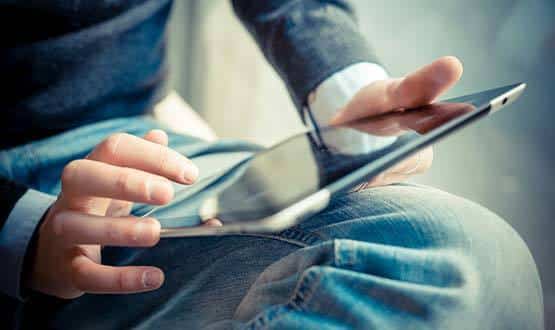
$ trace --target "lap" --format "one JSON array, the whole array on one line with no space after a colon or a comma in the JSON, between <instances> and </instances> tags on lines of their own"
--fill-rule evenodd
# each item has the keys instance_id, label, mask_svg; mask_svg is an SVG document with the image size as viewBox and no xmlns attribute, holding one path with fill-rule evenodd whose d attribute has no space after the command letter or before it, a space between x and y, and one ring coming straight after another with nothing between
<instances>
[{"instance_id":1,"label":"lap","mask_svg":"<svg viewBox=\"0 0 555 330\"><path fill-rule=\"evenodd\" d=\"M112 264L153 264L161 267L167 275L165 286L154 292L132 295L111 296L87 295L56 307L49 321L55 324L72 328L167 327L201 327L224 328L249 326L275 328L297 327L318 329L327 326L366 328L474 328L534 328L541 323L541 294L535 266L523 242L506 223L490 212L472 203L435 189L416 186L396 185L346 195L335 199L325 211L290 229L275 235L248 235L162 240L158 246L150 249L133 249L111 248L105 250L105 262Z\"/></svg>"},{"instance_id":2,"label":"lap","mask_svg":"<svg viewBox=\"0 0 555 330\"><path fill-rule=\"evenodd\" d=\"M157 291L133 295L86 295L70 302L46 297L38 297L26 305L27 322L40 328L46 325L73 329L88 328L230 328L234 327L301 328L343 327L364 328L474 328L540 328L542 321L541 291L535 265L524 243L504 221L482 207L438 190L418 186L394 185L345 195L335 199L325 211L288 230L275 235L246 235L162 240L156 247L148 249L104 248L103 262L114 265L135 264L160 266L166 273L166 283ZM86 155L95 144L112 132L125 131L139 136L158 125L142 118L99 123L0 154L0 170L37 189L54 194L59 190L59 173L64 165L72 159ZM172 135L169 143L181 152L199 161L202 155L256 150L255 146L233 142L206 143L192 138Z\"/></svg>"},{"instance_id":3,"label":"lap","mask_svg":"<svg viewBox=\"0 0 555 330\"><path fill-rule=\"evenodd\" d=\"M541 288L535 264L525 244L511 227L496 215L479 205L439 190L421 186L393 185L348 195L334 200L327 210L309 221L297 226L294 230L317 236L319 243L295 252L272 265L261 274L236 312L235 318L254 324L279 328L300 326L317 329L323 322L357 328L396 329L400 328L483 329L541 329L543 322ZM283 273L288 267L295 272Z\"/></svg>"}]
</instances>

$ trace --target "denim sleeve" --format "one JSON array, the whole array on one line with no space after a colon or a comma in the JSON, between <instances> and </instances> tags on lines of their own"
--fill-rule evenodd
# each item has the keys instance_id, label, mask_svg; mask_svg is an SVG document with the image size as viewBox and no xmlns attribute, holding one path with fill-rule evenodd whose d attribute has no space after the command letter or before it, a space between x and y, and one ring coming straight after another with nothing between
<instances>
[{"instance_id":1,"label":"denim sleeve","mask_svg":"<svg viewBox=\"0 0 555 330\"><path fill-rule=\"evenodd\" d=\"M255 0L232 0L234 10L257 42L265 56L285 82L291 95L300 111L306 104L308 94L329 76L352 64L362 62L376 63L377 59L365 39L359 31L352 7L347 0L269 0L265 1Z\"/></svg>"},{"instance_id":2,"label":"denim sleeve","mask_svg":"<svg viewBox=\"0 0 555 330\"><path fill-rule=\"evenodd\" d=\"M0 293L4 294L17 299L22 300L21 292L22 286L21 280L23 267L23 263L28 247L36 228L44 214L50 206L55 200L55 196L50 195L34 190L29 189L17 202L9 215L0 231L0 257L3 269L0 284Z\"/></svg>"}]
</instances>

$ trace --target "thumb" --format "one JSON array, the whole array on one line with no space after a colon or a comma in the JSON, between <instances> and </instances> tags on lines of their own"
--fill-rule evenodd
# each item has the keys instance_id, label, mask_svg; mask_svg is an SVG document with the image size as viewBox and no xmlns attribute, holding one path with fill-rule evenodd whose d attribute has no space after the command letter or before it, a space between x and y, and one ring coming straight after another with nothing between
<instances>
[{"instance_id":1,"label":"thumb","mask_svg":"<svg viewBox=\"0 0 555 330\"><path fill-rule=\"evenodd\" d=\"M345 107L339 111L337 115L331 120L331 125L339 125L355 121L362 118L374 116L401 109L418 107L429 104L451 87L460 79L463 70L461 62L455 57L448 56L439 59L409 74L403 78L399 78L377 81L361 89Z\"/></svg>"}]
</instances>

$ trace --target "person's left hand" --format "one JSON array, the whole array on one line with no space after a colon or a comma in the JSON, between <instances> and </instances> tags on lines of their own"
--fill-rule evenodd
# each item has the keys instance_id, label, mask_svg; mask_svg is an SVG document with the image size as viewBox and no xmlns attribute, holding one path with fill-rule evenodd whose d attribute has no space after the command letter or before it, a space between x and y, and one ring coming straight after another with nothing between
<instances>
[{"instance_id":1,"label":"person's left hand","mask_svg":"<svg viewBox=\"0 0 555 330\"><path fill-rule=\"evenodd\" d=\"M405 109L410 109L430 104L451 87L460 79L463 69L461 62L457 58L448 56L441 58L401 78L393 78L374 82L363 88L343 107L331 121L330 124L335 126L346 125L354 121L392 112L401 112ZM406 159L372 179L365 187L386 185L403 181L413 175L421 173L430 168L433 160L433 151L430 147Z\"/></svg>"}]
</instances>

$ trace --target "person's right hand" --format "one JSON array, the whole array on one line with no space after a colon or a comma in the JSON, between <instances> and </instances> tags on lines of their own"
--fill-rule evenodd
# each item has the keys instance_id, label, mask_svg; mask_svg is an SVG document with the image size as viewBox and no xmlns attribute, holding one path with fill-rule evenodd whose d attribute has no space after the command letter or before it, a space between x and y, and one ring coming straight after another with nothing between
<instances>
[{"instance_id":1,"label":"person's right hand","mask_svg":"<svg viewBox=\"0 0 555 330\"><path fill-rule=\"evenodd\" d=\"M137 218L128 215L132 202L160 205L170 202L174 193L170 180L184 184L192 184L198 176L198 170L192 162L177 152L167 147L168 137L163 131L153 130L142 139L131 135L120 133L112 135L101 143L84 159L72 161L64 168L62 176L62 191L50 209L40 227L32 266L27 278L29 287L40 292L62 298L75 298L85 293L132 293L152 290L160 287L164 280L163 272L158 268L146 266L111 267L101 264L101 245L146 247L155 245L159 241L160 223L152 218Z\"/></svg>"}]
</instances>

